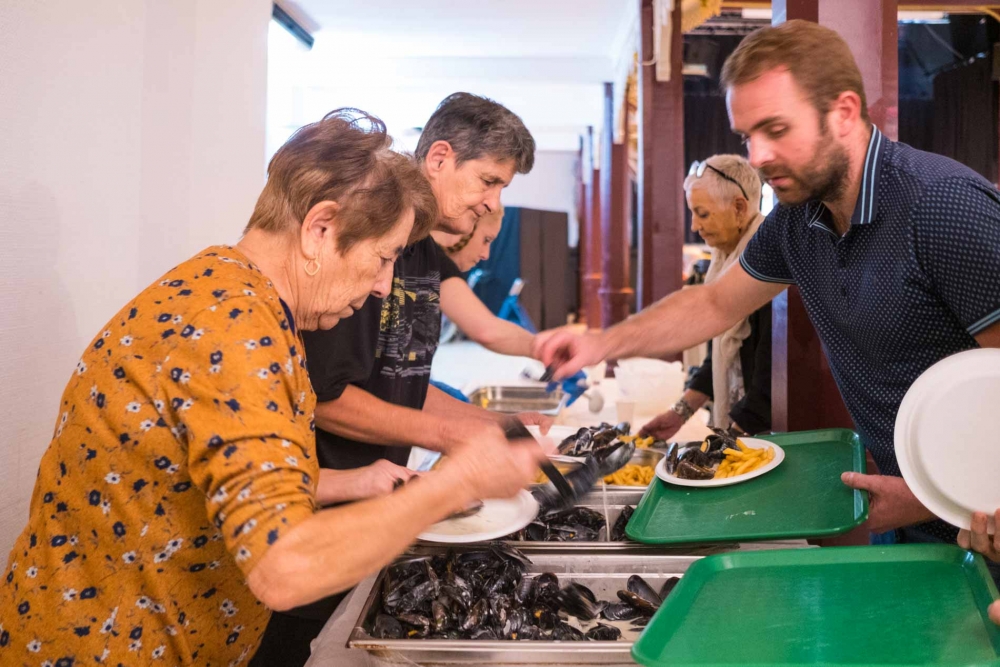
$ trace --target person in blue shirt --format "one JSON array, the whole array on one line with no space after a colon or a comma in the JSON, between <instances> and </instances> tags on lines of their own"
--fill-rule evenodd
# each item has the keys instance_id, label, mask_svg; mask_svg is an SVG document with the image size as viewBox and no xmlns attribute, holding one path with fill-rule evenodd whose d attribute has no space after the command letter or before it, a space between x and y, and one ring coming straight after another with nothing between
<instances>
[{"instance_id":1,"label":"person in blue shirt","mask_svg":"<svg viewBox=\"0 0 1000 667\"><path fill-rule=\"evenodd\" d=\"M881 475L844 474L844 483L871 493L869 528L875 534L891 531L903 542L955 541L958 530L936 519L914 496L901 476L893 445L894 420L904 394L915 380L939 359L976 347L1000 347L1000 193L991 183L957 162L892 141L870 122L861 75L845 41L831 29L803 21L791 21L750 34L727 60L722 75L732 129L744 139L750 161L775 192L779 202L735 264L714 283L678 291L609 330L579 335L560 330L538 334L533 353L545 363L558 365L557 379L603 359L672 354L717 335L795 283L822 341L833 374L860 437L876 461ZM1000 566L994 565L994 576L1000 579Z\"/></svg>"}]
</instances>

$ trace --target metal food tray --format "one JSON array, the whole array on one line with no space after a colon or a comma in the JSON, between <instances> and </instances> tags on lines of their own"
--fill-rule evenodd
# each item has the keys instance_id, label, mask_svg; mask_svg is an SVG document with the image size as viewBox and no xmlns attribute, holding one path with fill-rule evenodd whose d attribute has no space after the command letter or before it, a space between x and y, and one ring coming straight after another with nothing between
<instances>
[{"instance_id":1,"label":"metal food tray","mask_svg":"<svg viewBox=\"0 0 1000 667\"><path fill-rule=\"evenodd\" d=\"M636 507L645 492L645 488L629 487L613 487L609 486L606 493L599 489L583 497L574 507L585 507L603 513L608 523L606 528L601 531L600 541L593 542L585 541L535 541L503 540L519 549L534 552L588 552L592 553L625 552L648 552L652 550L663 554L708 555L738 548L738 544L687 545L680 547L667 547L639 543L630 540L618 541L609 541L610 531L626 506Z\"/></svg>"},{"instance_id":2,"label":"metal food tray","mask_svg":"<svg viewBox=\"0 0 1000 667\"><path fill-rule=\"evenodd\" d=\"M558 387L551 392L546 391L545 385L533 386L502 386L496 385L481 387L473 392L468 398L472 404L488 410L505 413L536 412L552 416L558 414L563 398L562 389Z\"/></svg>"},{"instance_id":3,"label":"metal food tray","mask_svg":"<svg viewBox=\"0 0 1000 667\"><path fill-rule=\"evenodd\" d=\"M378 612L381 587L387 570L383 570L375 581L348 641L347 647L366 650L383 659L424 664L582 664L632 665L631 649L642 630L631 626L630 622L601 622L622 628L622 638L616 641L575 641L536 640L528 641L405 639L378 639L368 633ZM628 577L636 573L642 576L658 591L664 580L672 576L681 576L701 556L650 554L563 554L529 553L532 563L527 572L533 576L545 572L556 573L563 585L572 581L587 585L600 600L617 600L616 591L625 588ZM583 626L589 629L597 621L593 621Z\"/></svg>"}]
</instances>

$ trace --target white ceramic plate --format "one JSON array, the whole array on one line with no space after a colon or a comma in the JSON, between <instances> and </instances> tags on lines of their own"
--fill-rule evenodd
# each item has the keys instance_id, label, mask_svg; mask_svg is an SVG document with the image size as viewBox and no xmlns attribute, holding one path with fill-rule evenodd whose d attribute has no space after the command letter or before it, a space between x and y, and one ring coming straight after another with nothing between
<instances>
[{"instance_id":1,"label":"white ceramic plate","mask_svg":"<svg viewBox=\"0 0 1000 667\"><path fill-rule=\"evenodd\" d=\"M480 511L472 516L456 519L446 519L431 526L417 537L421 540L439 543L469 543L487 541L497 539L518 531L530 523L537 516L539 509L538 503L528 491L522 490L512 499L486 499Z\"/></svg>"},{"instance_id":2,"label":"white ceramic plate","mask_svg":"<svg viewBox=\"0 0 1000 667\"><path fill-rule=\"evenodd\" d=\"M753 471L736 477L705 480L689 480L679 478L666 472L666 457L660 460L655 471L658 478L668 483L681 486L694 487L721 487L740 483L764 475L778 466L785 459L785 454L782 448L768 441L741 436L740 440L749 448L772 447L775 451L774 458L767 464Z\"/></svg>"},{"instance_id":3,"label":"white ceramic plate","mask_svg":"<svg viewBox=\"0 0 1000 667\"><path fill-rule=\"evenodd\" d=\"M937 516L958 527L969 529L973 511L986 512L990 517L1000 506L1000 430L997 425L1000 412L1000 349L975 349L959 353L938 362L920 376L905 395L896 418L894 437L895 452L903 477L916 497ZM990 531L996 530L991 519Z\"/></svg>"}]
</instances>

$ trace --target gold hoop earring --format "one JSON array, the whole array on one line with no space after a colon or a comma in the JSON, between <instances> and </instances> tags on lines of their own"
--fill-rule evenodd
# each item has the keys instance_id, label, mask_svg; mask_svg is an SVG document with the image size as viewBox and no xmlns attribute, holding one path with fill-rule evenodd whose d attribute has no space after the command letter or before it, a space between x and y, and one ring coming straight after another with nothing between
<instances>
[{"instance_id":1,"label":"gold hoop earring","mask_svg":"<svg viewBox=\"0 0 1000 667\"><path fill-rule=\"evenodd\" d=\"M320 264L318 260L314 258L312 258L305 263L304 268L305 273L311 277L317 275L320 269ZM312 270L310 270L310 264L315 262L315 268Z\"/></svg>"}]
</instances>

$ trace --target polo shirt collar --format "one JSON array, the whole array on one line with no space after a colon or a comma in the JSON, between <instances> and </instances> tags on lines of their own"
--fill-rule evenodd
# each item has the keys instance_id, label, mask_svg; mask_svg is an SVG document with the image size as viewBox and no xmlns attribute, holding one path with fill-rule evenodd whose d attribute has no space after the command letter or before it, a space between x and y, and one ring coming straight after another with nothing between
<instances>
[{"instance_id":1,"label":"polo shirt collar","mask_svg":"<svg viewBox=\"0 0 1000 667\"><path fill-rule=\"evenodd\" d=\"M861 184L855 208L851 218L851 226L870 224L876 215L879 193L878 185L884 156L888 142L878 128L873 125L865 160ZM808 227L817 227L836 235L824 219L828 209L821 201L813 201L807 204Z\"/></svg>"},{"instance_id":2,"label":"polo shirt collar","mask_svg":"<svg viewBox=\"0 0 1000 667\"><path fill-rule=\"evenodd\" d=\"M851 220L851 225L860 225L869 224L873 219L877 210L879 190L878 186L884 153L888 142L878 128L872 125L872 133L866 155L858 199Z\"/></svg>"}]
</instances>

